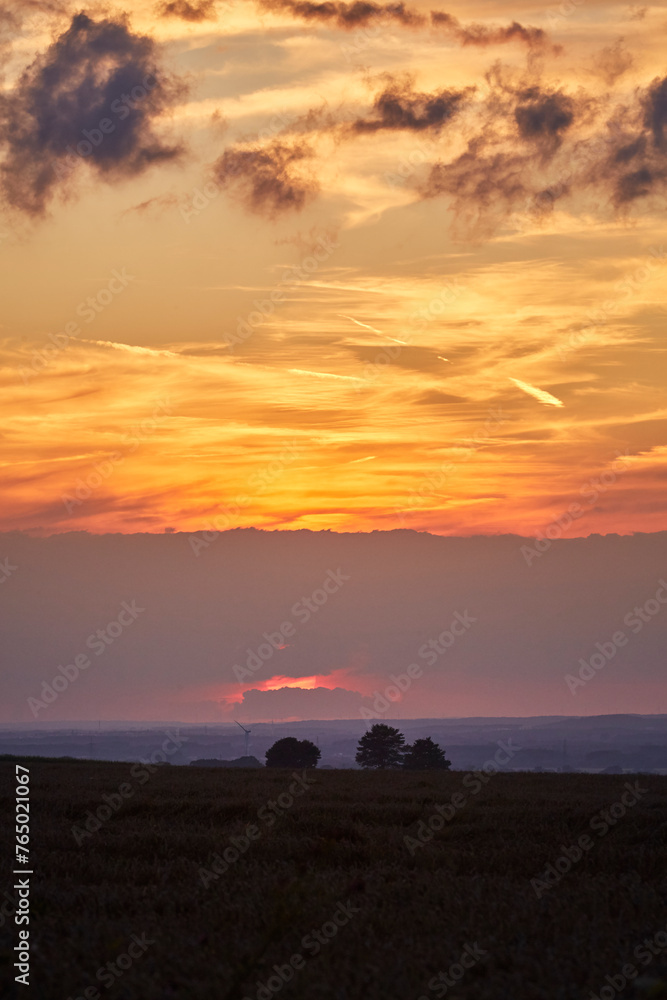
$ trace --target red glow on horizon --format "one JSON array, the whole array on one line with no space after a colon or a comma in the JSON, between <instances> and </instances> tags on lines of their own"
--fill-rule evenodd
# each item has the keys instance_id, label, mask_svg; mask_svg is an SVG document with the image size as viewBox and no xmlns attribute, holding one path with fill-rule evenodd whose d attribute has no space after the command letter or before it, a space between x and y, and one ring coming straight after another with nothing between
<instances>
[{"instance_id":1,"label":"red glow on horizon","mask_svg":"<svg viewBox=\"0 0 667 1000\"><path fill-rule=\"evenodd\" d=\"M305 690L311 690L317 687L328 686L319 682L324 679L315 675L308 677L292 678L281 675L275 675L275 676L252 687L256 690L265 691L274 691L283 688L299 688Z\"/></svg>"},{"instance_id":2,"label":"red glow on horizon","mask_svg":"<svg viewBox=\"0 0 667 1000\"><path fill-rule=\"evenodd\" d=\"M294 677L283 674L276 674L264 679L259 679L254 683L249 681L242 686L238 684L212 685L197 688L196 696L219 701L224 708L229 709L243 704L245 694L251 691L272 692L287 688L297 690L314 690L321 688L332 691L339 688L356 693L361 697L370 695L383 679L372 675L358 676L352 667L336 668L327 674L323 674ZM195 692L190 690L189 695L194 696Z\"/></svg>"}]
</instances>

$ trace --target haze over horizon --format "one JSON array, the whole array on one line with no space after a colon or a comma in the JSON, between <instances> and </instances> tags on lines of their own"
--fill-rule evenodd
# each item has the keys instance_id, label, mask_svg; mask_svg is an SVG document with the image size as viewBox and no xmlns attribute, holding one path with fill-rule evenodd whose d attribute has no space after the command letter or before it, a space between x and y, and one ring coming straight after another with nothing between
<instances>
[{"instance_id":1,"label":"haze over horizon","mask_svg":"<svg viewBox=\"0 0 667 1000\"><path fill-rule=\"evenodd\" d=\"M517 536L452 538L411 531L355 533L238 529L216 534L97 535L76 533L34 539L22 533L0 534L0 541L16 569L3 586L1 611L8 661L3 676L2 720L174 718L186 722L362 718L387 691L415 663L419 670L395 702L393 689L379 717L590 715L624 712L653 714L665 706L664 657L667 533L556 540L540 554ZM77 655L89 661L51 704L32 710L46 683L75 664Z\"/></svg>"}]
</instances>

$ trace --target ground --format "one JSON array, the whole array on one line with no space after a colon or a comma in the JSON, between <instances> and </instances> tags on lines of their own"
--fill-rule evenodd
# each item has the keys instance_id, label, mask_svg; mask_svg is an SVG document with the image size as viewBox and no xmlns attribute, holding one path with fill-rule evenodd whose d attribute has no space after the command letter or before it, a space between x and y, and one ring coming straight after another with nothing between
<instances>
[{"instance_id":1,"label":"ground","mask_svg":"<svg viewBox=\"0 0 667 1000\"><path fill-rule=\"evenodd\" d=\"M608 1000L629 982L623 997L648 997L667 964L667 929L667 778L656 776L505 773L494 775L344 771L235 770L169 766L153 767L104 762L23 760L30 770L31 836L31 986L14 985L14 996L54 1000L96 996L119 1000L271 1000L419 1000L446 996L452 1000L588 1000L592 993ZM0 954L8 954L17 942L8 873L0 926ZM14 815L14 762L0 761L2 816ZM14 867L12 827L3 822L3 873ZM6 967L2 979L11 982L15 973Z\"/></svg>"}]
</instances>

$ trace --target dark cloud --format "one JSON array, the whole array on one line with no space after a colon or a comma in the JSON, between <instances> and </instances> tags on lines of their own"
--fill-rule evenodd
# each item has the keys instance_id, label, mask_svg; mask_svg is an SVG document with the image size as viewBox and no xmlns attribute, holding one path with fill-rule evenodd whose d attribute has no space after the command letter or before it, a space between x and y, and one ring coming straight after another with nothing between
<instances>
[{"instance_id":1,"label":"dark cloud","mask_svg":"<svg viewBox=\"0 0 667 1000\"><path fill-rule=\"evenodd\" d=\"M449 197L457 225L486 236L515 211L534 224L549 215L560 201L595 191L598 210L611 212L661 190L667 177L667 78L656 80L623 106L611 95L597 96L580 89L572 93L542 84L539 74L539 60L529 57L527 69L521 71L495 62L486 75L485 93L474 87L418 92L411 77L386 75L368 113L360 115L356 109L313 109L263 147L240 144L227 150L214 166L216 179L252 211L272 216L291 209L301 209L320 189L313 172L314 149L308 145L308 135L327 135L340 142L385 131L436 134L457 118L457 137L465 147L451 160L425 164L412 181L422 198ZM613 76L627 61L619 44L610 48L605 70ZM317 4L322 16L339 16L341 7L334 3ZM296 9L292 0L269 0L292 9ZM377 11L388 9L371 4L363 7ZM521 25L511 25L516 35Z\"/></svg>"},{"instance_id":2,"label":"dark cloud","mask_svg":"<svg viewBox=\"0 0 667 1000\"><path fill-rule=\"evenodd\" d=\"M667 122L667 77L655 79L649 87L638 94L637 102L623 110L623 115L608 122L607 153L605 157L591 166L584 179L588 186L611 186L611 197L616 207L625 207L640 199L664 192L667 175L667 145L665 133Z\"/></svg>"},{"instance_id":3,"label":"dark cloud","mask_svg":"<svg viewBox=\"0 0 667 1000\"><path fill-rule=\"evenodd\" d=\"M338 0L324 0L317 2L310 0L259 0L261 6L271 11L282 10L308 21L330 22L345 30L353 30L378 21L391 21L410 28L419 28L429 23L426 15L402 2L381 4L368 0L355 0L349 3ZM479 24L463 25L451 14L432 10L430 17L430 24L442 30L464 46L471 45L483 47L515 41L521 42L533 50L549 47L548 35L541 28L527 27L515 22L507 26L487 26ZM552 47L554 51L560 51L560 47ZM186 0L175 0L180 4Z\"/></svg>"},{"instance_id":4,"label":"dark cloud","mask_svg":"<svg viewBox=\"0 0 667 1000\"><path fill-rule=\"evenodd\" d=\"M323 2L311 2L311 0L260 0L260 5L267 10L282 10L290 12L295 16L309 21L332 22L338 27L349 30L361 27L378 20L389 20L411 27L421 26L426 23L425 17L415 10L409 8L402 2L380 4L367 0L358 0L348 3L337 0L323 0Z\"/></svg>"},{"instance_id":5,"label":"dark cloud","mask_svg":"<svg viewBox=\"0 0 667 1000\"><path fill-rule=\"evenodd\" d=\"M360 134L402 130L417 132L429 130L437 132L457 115L474 88L459 90L448 89L429 94L414 91L412 81L407 77L400 80L392 79L374 100L372 116L342 122L339 114L331 114L323 110L310 112L294 123L282 134L264 146L245 147L241 144L227 149L214 165L213 171L216 181L232 192L252 211L272 217L289 210L300 210L320 189L308 162L316 155L301 133L311 131L328 133L344 140Z\"/></svg>"},{"instance_id":6,"label":"dark cloud","mask_svg":"<svg viewBox=\"0 0 667 1000\"><path fill-rule=\"evenodd\" d=\"M474 87L461 90L447 89L431 94L413 92L411 81L400 82L394 81L380 94L376 97L373 108L374 117L366 119L357 119L350 127L353 132L361 133L376 132L382 130L398 130L415 131L432 130L437 131L456 116L468 96L474 92Z\"/></svg>"},{"instance_id":7,"label":"dark cloud","mask_svg":"<svg viewBox=\"0 0 667 1000\"><path fill-rule=\"evenodd\" d=\"M489 82L496 85L487 99L480 128L468 141L467 149L454 160L434 164L419 190L424 198L449 196L459 217L484 219L491 228L520 205L535 222L551 212L559 199L593 190L606 200L611 210L623 208L638 200L664 192L667 175L667 78L657 79L607 121L601 116L602 105L585 94L568 95L560 91L544 91L540 87L513 86L490 75ZM577 135L577 125L594 123L595 133L583 140ZM550 171L553 179L546 184L545 167L557 165ZM508 120L515 127L507 131Z\"/></svg>"},{"instance_id":8,"label":"dark cloud","mask_svg":"<svg viewBox=\"0 0 667 1000\"><path fill-rule=\"evenodd\" d=\"M187 0L167 0L157 6L156 11L160 17L177 17L188 22L197 22L216 19L216 0L195 0L191 2Z\"/></svg>"},{"instance_id":9,"label":"dark cloud","mask_svg":"<svg viewBox=\"0 0 667 1000\"><path fill-rule=\"evenodd\" d=\"M317 193L319 186L314 178L299 170L299 165L310 159L313 154L311 148L302 140L288 141L278 138L265 146L251 149L235 147L226 150L213 167L215 179L225 188L232 190L251 211L273 217L289 210L300 210Z\"/></svg>"},{"instance_id":10,"label":"dark cloud","mask_svg":"<svg viewBox=\"0 0 667 1000\"><path fill-rule=\"evenodd\" d=\"M507 26L489 26L478 24L463 25L452 15L445 12L431 11L431 22L434 26L443 30L463 46L473 46L484 47L518 41L533 49L541 49L549 46L556 51L560 51L560 47L550 46L548 36L543 29L530 26L527 27L515 21Z\"/></svg>"},{"instance_id":11,"label":"dark cloud","mask_svg":"<svg viewBox=\"0 0 667 1000\"><path fill-rule=\"evenodd\" d=\"M489 146L487 136L481 135L470 140L466 150L450 163L437 163L433 165L427 179L419 190L425 199L446 195L451 197L455 206L469 216L484 211L492 211L494 216L504 215L515 206L516 202L532 193L529 186L528 173L531 157L525 153L515 152L502 148L494 150Z\"/></svg>"},{"instance_id":12,"label":"dark cloud","mask_svg":"<svg viewBox=\"0 0 667 1000\"><path fill-rule=\"evenodd\" d=\"M646 167L642 167L637 170L624 175L619 179L616 189L616 199L619 204L632 201L640 197L644 197L650 194L654 180L656 180L655 174ZM664 179L665 174L663 170L662 179Z\"/></svg>"},{"instance_id":13,"label":"dark cloud","mask_svg":"<svg viewBox=\"0 0 667 1000\"><path fill-rule=\"evenodd\" d=\"M655 147L664 150L664 128L667 121L667 76L661 80L654 80L649 90L644 103L644 124L651 131Z\"/></svg>"},{"instance_id":14,"label":"dark cloud","mask_svg":"<svg viewBox=\"0 0 667 1000\"><path fill-rule=\"evenodd\" d=\"M448 196L455 210L457 220L482 232L492 230L511 213L519 209L534 222L551 213L557 201L576 190L582 170L571 161L563 166L555 158L571 134L575 136L571 149L576 147L577 125L589 121L599 108L585 92L569 95L560 90L545 89L537 82L531 82L528 73L517 77L510 74L506 67L497 64L487 74L488 94L479 108L475 130L468 136L466 149L453 160L432 165L429 175L419 188L424 198ZM579 159L587 165L600 159L608 147L600 141L592 155L591 148L577 149Z\"/></svg>"},{"instance_id":15,"label":"dark cloud","mask_svg":"<svg viewBox=\"0 0 667 1000\"><path fill-rule=\"evenodd\" d=\"M153 164L173 160L181 153L180 147L166 144L154 133L154 124L183 94L183 86L160 69L156 43L151 38L132 33L124 19L94 21L83 12L73 16L70 26L23 73L13 89L0 97L0 145L6 155L0 171L0 180L6 203L30 215L42 215L57 192L67 188L83 162L108 182L140 174Z\"/></svg>"},{"instance_id":16,"label":"dark cloud","mask_svg":"<svg viewBox=\"0 0 667 1000\"><path fill-rule=\"evenodd\" d=\"M571 127L575 119L575 103L572 98L560 91L545 93L537 86L521 92L518 103L514 111L514 118L521 138L535 144L545 156L550 157L562 143L564 133Z\"/></svg>"},{"instance_id":17,"label":"dark cloud","mask_svg":"<svg viewBox=\"0 0 667 1000\"><path fill-rule=\"evenodd\" d=\"M427 198L445 195L483 210L493 207L494 213L506 214L518 199L539 196L533 211L541 215L552 208L555 200L566 193L564 185L543 192L544 181L531 188L528 177L531 168L552 158L561 144L563 136L575 121L578 105L585 106L585 98L574 99L559 91L548 91L506 78L503 67L497 66L488 74L489 93L477 109L482 123L469 140L467 150L449 164L435 163L420 193ZM312 112L290 126L289 133L326 132L342 140L383 131L438 132L470 105L477 88L443 89L432 93L416 91L410 75L398 78L387 76L384 88L374 99L371 114L345 122L340 113ZM216 163L216 178L229 188L234 186L250 209L271 214L302 206L319 188L310 177L305 179L293 169L298 161L314 155L300 135L297 145L288 144L284 134L264 149L232 148ZM514 138L514 149L507 139L508 129Z\"/></svg>"}]
</instances>

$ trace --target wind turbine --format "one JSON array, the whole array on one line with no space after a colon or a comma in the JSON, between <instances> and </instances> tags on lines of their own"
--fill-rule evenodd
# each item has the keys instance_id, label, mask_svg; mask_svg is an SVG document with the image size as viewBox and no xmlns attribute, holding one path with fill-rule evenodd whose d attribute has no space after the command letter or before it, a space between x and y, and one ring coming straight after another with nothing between
<instances>
[{"instance_id":1,"label":"wind turbine","mask_svg":"<svg viewBox=\"0 0 667 1000\"><path fill-rule=\"evenodd\" d=\"M246 728L236 720L234 720L240 727L243 731L245 735L245 757L249 756L248 752L249 746L249 735L252 730Z\"/></svg>"}]
</instances>

